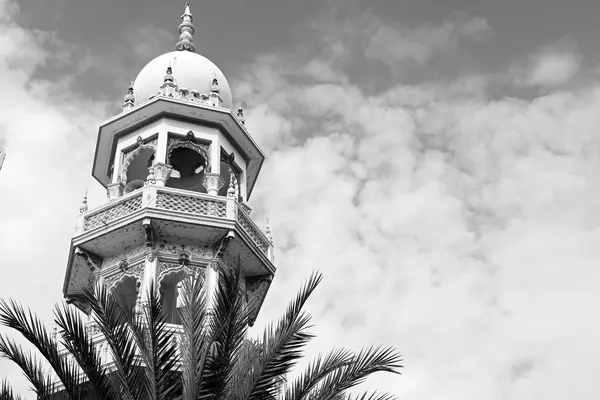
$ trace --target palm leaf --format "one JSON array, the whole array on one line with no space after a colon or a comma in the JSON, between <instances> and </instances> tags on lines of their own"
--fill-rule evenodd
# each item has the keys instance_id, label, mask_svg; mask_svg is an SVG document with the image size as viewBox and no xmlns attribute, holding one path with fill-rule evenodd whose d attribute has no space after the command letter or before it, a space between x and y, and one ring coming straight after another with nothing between
<instances>
[{"instance_id":1,"label":"palm leaf","mask_svg":"<svg viewBox=\"0 0 600 400\"><path fill-rule=\"evenodd\" d=\"M151 284L146 294L146 301L138 307L139 313L128 315L126 319L140 353L146 377L145 384L146 393L144 398L160 400L165 399L171 399L174 394L181 392L179 381L173 380L171 372L179 362L177 351L177 346L173 332L167 329L166 319L162 309L159 293Z\"/></svg>"},{"instance_id":2,"label":"palm leaf","mask_svg":"<svg viewBox=\"0 0 600 400\"><path fill-rule=\"evenodd\" d=\"M294 300L289 304L285 313L278 323L276 327L272 325L265 330L260 345L262 353L252 366L247 380L242 386L236 397L243 399L258 400L274 397L277 381L291 369L302 355L302 349L313 336L307 332L309 325L310 318L306 313L302 312L302 308L322 279L322 275L314 272L301 289Z\"/></svg>"},{"instance_id":3,"label":"palm leaf","mask_svg":"<svg viewBox=\"0 0 600 400\"><path fill-rule=\"evenodd\" d=\"M205 328L205 323L207 322L206 297L207 294L204 285L204 281L203 277L199 276L183 280L183 301L185 305L180 311L183 334L180 342L182 383L183 399L188 400L195 400L198 395L203 376L204 366L209 347L208 332Z\"/></svg>"},{"instance_id":4,"label":"palm leaf","mask_svg":"<svg viewBox=\"0 0 600 400\"><path fill-rule=\"evenodd\" d=\"M352 352L346 349L333 350L323 358L319 356L317 359L310 363L304 372L293 382L288 386L284 393L283 400L303 400L307 397L311 390L315 388L319 382L325 378L334 371L347 365L353 361Z\"/></svg>"},{"instance_id":5,"label":"palm leaf","mask_svg":"<svg viewBox=\"0 0 600 400\"><path fill-rule=\"evenodd\" d=\"M401 357L392 347L372 347L362 350L357 354L353 356L350 362L336 369L326 376L310 394L307 399L331 400L335 400L347 390L365 381L368 376L377 372L387 372L399 374L398 369L402 368L401 361Z\"/></svg>"},{"instance_id":6,"label":"palm leaf","mask_svg":"<svg viewBox=\"0 0 600 400\"><path fill-rule=\"evenodd\" d=\"M0 355L5 358L10 360L16 364L22 371L25 376L32 385L32 389L40 399L48 399L53 392L52 387L51 374L43 368L43 364L36 357L32 356L30 352L26 352L18 345L15 342L0 336ZM1 393L7 396L12 396L12 390L9 389L5 382L3 382ZM12 397L6 397L7 400Z\"/></svg>"},{"instance_id":7,"label":"palm leaf","mask_svg":"<svg viewBox=\"0 0 600 400\"><path fill-rule=\"evenodd\" d=\"M247 330L249 314L249 309L245 304L245 299L241 289L242 271L241 265L238 259L237 268L229 268L226 264L221 264L219 270L219 282L214 299L214 311L213 316L210 320L211 343L213 350L210 354L206 364L200 393L201 397L221 398L227 387L227 383L231 374L240 350L244 342Z\"/></svg>"},{"instance_id":8,"label":"palm leaf","mask_svg":"<svg viewBox=\"0 0 600 400\"><path fill-rule=\"evenodd\" d=\"M125 320L126 310L114 295L103 285L97 285L95 290L84 288L83 295L86 303L90 306L92 319L96 322L110 349L114 365L113 375L119 386L122 397L128 399L141 399L139 392L144 380L143 372L139 367L139 363L136 354L137 348Z\"/></svg>"},{"instance_id":9,"label":"palm leaf","mask_svg":"<svg viewBox=\"0 0 600 400\"><path fill-rule=\"evenodd\" d=\"M106 368L102 367L102 361L99 353L92 339L88 333L85 324L82 320L79 313L73 306L64 305L60 308L55 306L55 314L56 322L61 329L61 334L64 346L69 352L74 357L88 379L88 392L85 398L101 399L108 398L113 399L117 399L119 394L115 389L112 382L109 378L108 372Z\"/></svg>"},{"instance_id":10,"label":"palm leaf","mask_svg":"<svg viewBox=\"0 0 600 400\"><path fill-rule=\"evenodd\" d=\"M0 323L21 333L42 355L48 362L56 374L68 393L74 396L78 393L78 369L75 363L60 355L56 343L38 318L29 310L26 311L21 305L12 300L6 301L0 299Z\"/></svg>"}]
</instances>

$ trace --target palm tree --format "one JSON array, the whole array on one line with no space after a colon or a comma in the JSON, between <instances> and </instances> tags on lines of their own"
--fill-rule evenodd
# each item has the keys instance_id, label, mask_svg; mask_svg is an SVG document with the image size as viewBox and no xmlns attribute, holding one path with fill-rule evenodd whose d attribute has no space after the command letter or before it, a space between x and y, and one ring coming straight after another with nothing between
<instances>
[{"instance_id":1,"label":"palm tree","mask_svg":"<svg viewBox=\"0 0 600 400\"><path fill-rule=\"evenodd\" d=\"M241 283L240 268L234 269L221 265L219 283L211 303L213 308L207 307L207 295L201 278L184 280L184 306L181 310L181 326L177 334L166 321L157 289L150 287L145 301L132 312L127 311L120 300L100 285L84 292L85 301L109 351L110 363L88 330L80 312L70 305L55 306L55 320L61 334L63 350L37 317L13 300L0 300L0 323L17 331L36 348L42 357L35 356L10 339L0 335L0 355L12 361L20 367L39 399L197 400L257 400L270 399L293 400L339 400L349 398L348 390L376 372L399 373L401 358L394 349L387 347L372 347L356 353L345 349L337 349L317 358L294 380L285 384L287 375L302 356L304 348L314 336L308 332L310 317L302 308L323 277L318 273L312 274L277 323L267 327L261 338L247 339L248 316L253 304L247 305ZM372 392L356 398L360 400L386 400L394 398L388 393ZM0 387L0 400L17 399L5 381ZM48 367L60 384L60 390L54 385Z\"/></svg>"}]
</instances>

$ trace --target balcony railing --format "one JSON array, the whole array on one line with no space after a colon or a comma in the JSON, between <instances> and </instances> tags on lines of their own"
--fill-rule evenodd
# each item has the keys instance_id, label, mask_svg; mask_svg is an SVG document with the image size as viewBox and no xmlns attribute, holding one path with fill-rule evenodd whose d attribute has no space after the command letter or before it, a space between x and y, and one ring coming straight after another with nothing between
<instances>
[{"instance_id":1,"label":"balcony railing","mask_svg":"<svg viewBox=\"0 0 600 400\"><path fill-rule=\"evenodd\" d=\"M217 196L158 186L145 186L145 187L123 196L98 208L80 215L77 231L80 235L101 227L105 227L145 208L173 211L192 216L200 216L237 221L239 225L261 252L271 258L271 242L252 220L244 208L234 198Z\"/></svg>"}]
</instances>

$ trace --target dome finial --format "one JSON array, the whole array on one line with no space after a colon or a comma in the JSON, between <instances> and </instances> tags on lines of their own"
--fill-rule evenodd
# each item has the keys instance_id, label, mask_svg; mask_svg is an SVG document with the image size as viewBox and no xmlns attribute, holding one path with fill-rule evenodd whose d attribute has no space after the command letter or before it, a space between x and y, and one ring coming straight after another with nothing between
<instances>
[{"instance_id":1,"label":"dome finial","mask_svg":"<svg viewBox=\"0 0 600 400\"><path fill-rule=\"evenodd\" d=\"M182 23L178 26L180 37L179 35L179 40L174 48L179 51L185 51L195 52L195 47L193 43L193 35L195 32L195 28L192 22L193 20L193 16L190 11L189 5L186 1L185 5L185 9L184 13L181 17Z\"/></svg>"}]
</instances>

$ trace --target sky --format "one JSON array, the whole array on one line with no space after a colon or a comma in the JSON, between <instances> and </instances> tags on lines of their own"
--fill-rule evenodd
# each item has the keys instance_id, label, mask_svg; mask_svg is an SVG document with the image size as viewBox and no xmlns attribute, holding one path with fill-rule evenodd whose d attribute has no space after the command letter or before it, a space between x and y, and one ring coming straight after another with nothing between
<instances>
[{"instance_id":1,"label":"sky","mask_svg":"<svg viewBox=\"0 0 600 400\"><path fill-rule=\"evenodd\" d=\"M594 0L485 0L357 1L226 0L215 2L192 0L196 49L221 67L232 86L235 101L244 104L247 129L268 156L250 203L259 226L269 217L276 247L276 274L253 333L282 313L287 301L315 269L323 272L325 279L307 305L317 337L306 351L309 357L338 346L359 349L373 344L394 345L403 355L405 367L401 376L375 376L361 389L379 389L409 400L450 399L585 399L598 397L597 373L600 369L600 324L596 316L600 297L600 73L600 3ZM104 189L90 177L98 125L119 112L128 84L149 60L174 48L182 5L164 1L0 0L0 147L8 153L0 174L0 298L16 297L50 323L53 304L60 301L69 243L84 190L88 188L91 208L106 202ZM23 393L28 385L10 363L0 361L0 376L6 376Z\"/></svg>"}]
</instances>

